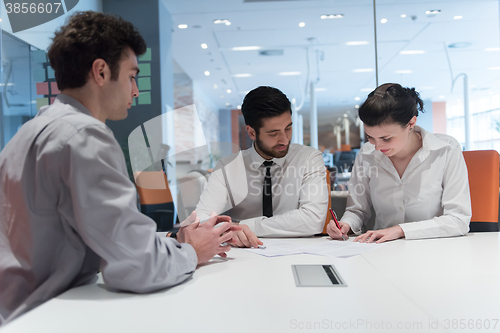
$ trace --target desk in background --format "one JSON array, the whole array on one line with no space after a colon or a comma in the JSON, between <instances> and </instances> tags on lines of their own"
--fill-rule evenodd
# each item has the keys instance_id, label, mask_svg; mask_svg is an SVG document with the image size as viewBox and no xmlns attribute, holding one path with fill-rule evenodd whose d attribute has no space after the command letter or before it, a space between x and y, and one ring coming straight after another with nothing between
<instances>
[{"instance_id":1,"label":"desk in background","mask_svg":"<svg viewBox=\"0 0 500 333\"><path fill-rule=\"evenodd\" d=\"M492 332L500 330L500 304L500 260L499 233L485 233L453 238L421 240L399 240L390 242L378 249L347 259L302 255L268 258L239 249L230 250L228 259L216 259L198 269L191 280L173 288L146 295L108 292L101 280L96 284L75 288L42 305L0 329L0 333L38 332L135 332L304 332L308 331L377 332ZM349 287L297 288L295 284L291 268L291 264L334 264ZM325 237L287 240L306 245L330 241ZM465 329L458 328L464 323ZM489 323L490 329L483 328Z\"/></svg>"}]
</instances>

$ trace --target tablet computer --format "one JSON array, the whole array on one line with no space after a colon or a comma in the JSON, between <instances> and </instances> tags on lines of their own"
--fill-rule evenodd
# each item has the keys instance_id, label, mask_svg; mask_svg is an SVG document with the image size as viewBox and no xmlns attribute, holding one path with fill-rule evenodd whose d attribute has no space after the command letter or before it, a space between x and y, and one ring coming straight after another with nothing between
<instances>
[{"instance_id":1,"label":"tablet computer","mask_svg":"<svg viewBox=\"0 0 500 333\"><path fill-rule=\"evenodd\" d=\"M342 278L333 265L292 265L292 268L297 288L298 287L346 287L347 285Z\"/></svg>"}]
</instances>

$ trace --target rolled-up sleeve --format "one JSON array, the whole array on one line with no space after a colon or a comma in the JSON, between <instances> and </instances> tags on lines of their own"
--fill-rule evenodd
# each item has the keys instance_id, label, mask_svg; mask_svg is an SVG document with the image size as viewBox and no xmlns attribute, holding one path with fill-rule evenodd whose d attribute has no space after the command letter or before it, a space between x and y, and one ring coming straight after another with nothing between
<instances>
[{"instance_id":1,"label":"rolled-up sleeve","mask_svg":"<svg viewBox=\"0 0 500 333\"><path fill-rule=\"evenodd\" d=\"M186 243L180 244L175 240L157 235L155 222L137 210L135 187L128 177L122 152L110 130L106 126L91 125L80 130L67 141L60 154L61 177L71 196L73 211L66 217L75 231L94 252L102 258L101 269L105 283L112 288L140 293L149 292L181 283L191 276L197 266L197 255L192 246Z\"/></svg>"}]
</instances>

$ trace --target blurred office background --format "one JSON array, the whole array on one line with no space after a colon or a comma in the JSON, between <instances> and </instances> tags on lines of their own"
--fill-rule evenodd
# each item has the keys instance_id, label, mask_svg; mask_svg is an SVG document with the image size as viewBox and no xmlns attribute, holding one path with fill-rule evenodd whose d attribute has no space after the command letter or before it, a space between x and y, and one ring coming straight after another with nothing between
<instances>
[{"instance_id":1,"label":"blurred office background","mask_svg":"<svg viewBox=\"0 0 500 333\"><path fill-rule=\"evenodd\" d=\"M210 171L220 157L250 146L240 109L245 94L257 86L268 85L281 89L293 103L293 142L310 145L324 151L325 165L340 168L346 175L357 151L364 141L364 132L356 111L366 97L379 83L394 82L417 89L425 103L425 113L419 116L418 123L428 131L453 135L462 145L464 150L493 149L500 151L500 12L498 0L438 0L182 0L107 0L63 1L65 15L33 28L13 33L3 0L0 9L1 19L0 150L6 145L23 123L34 117L40 107L51 103L59 92L45 54L55 30L76 10L91 10L120 15L137 26L148 44L148 52L139 59L141 70L138 80L140 95L134 102L126 120L108 123L125 153L130 173L137 170L136 161L152 155L131 154L130 135L143 124L159 124L162 135L152 165L160 160L170 182L175 182L193 170Z\"/></svg>"}]
</instances>

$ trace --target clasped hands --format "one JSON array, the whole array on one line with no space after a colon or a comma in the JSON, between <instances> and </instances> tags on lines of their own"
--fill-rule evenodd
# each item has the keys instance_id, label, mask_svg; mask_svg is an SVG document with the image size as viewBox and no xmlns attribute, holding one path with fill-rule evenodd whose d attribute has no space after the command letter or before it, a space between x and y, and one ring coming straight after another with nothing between
<instances>
[{"instance_id":1,"label":"clasped hands","mask_svg":"<svg viewBox=\"0 0 500 333\"><path fill-rule=\"evenodd\" d=\"M263 244L249 228L247 225L241 225L232 222L230 216L218 215L214 212L211 213L211 217L202 224L200 220L195 211L183 222L182 222L176 239L181 243L189 243L196 251L198 258L198 264L208 262L213 256L217 254L222 257L227 257L226 252L230 250L232 245L238 247L257 247Z\"/></svg>"},{"instance_id":2,"label":"clasped hands","mask_svg":"<svg viewBox=\"0 0 500 333\"><path fill-rule=\"evenodd\" d=\"M404 233L402 228L398 225L392 227L380 230L375 230L369 231L355 238L353 242L368 243L381 243L392 240L405 237ZM330 237L335 240L342 240L342 234L346 235L352 232L349 224L343 222L339 222L341 230L338 229L334 221L332 219L327 226L327 232Z\"/></svg>"}]
</instances>

